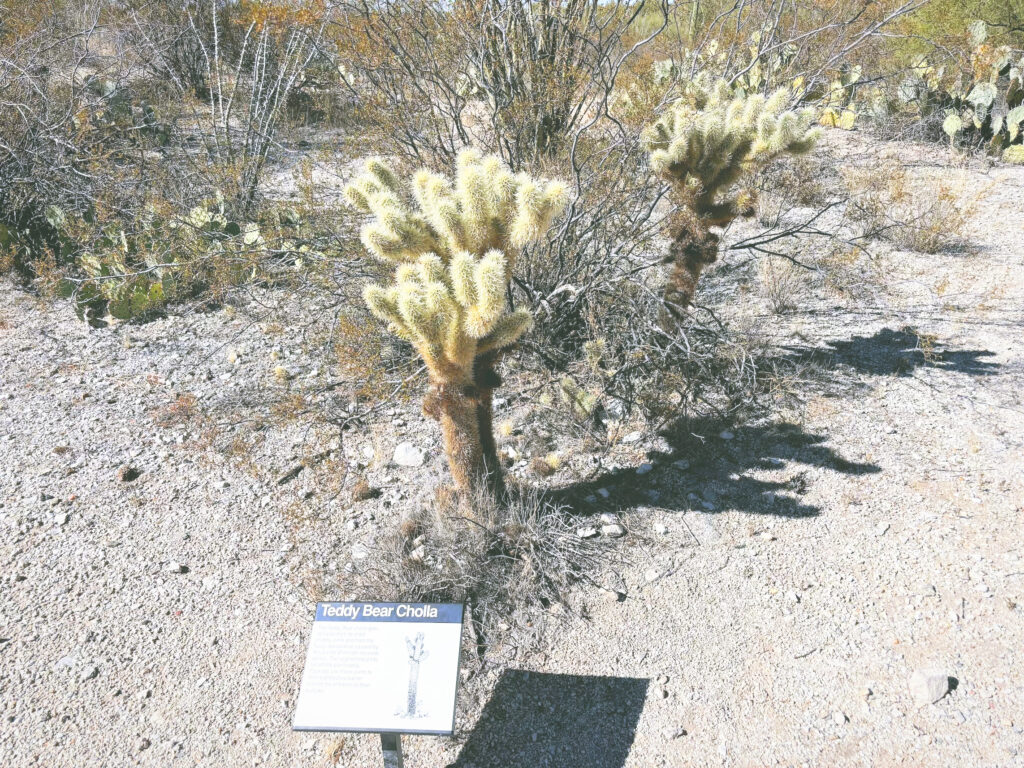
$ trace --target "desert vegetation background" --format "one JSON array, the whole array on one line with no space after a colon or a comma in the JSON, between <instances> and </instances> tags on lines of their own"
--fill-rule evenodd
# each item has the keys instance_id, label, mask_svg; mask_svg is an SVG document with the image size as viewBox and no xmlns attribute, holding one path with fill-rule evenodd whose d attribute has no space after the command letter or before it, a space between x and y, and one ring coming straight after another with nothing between
<instances>
[{"instance_id":1,"label":"desert vegetation background","mask_svg":"<svg viewBox=\"0 0 1024 768\"><path fill-rule=\"evenodd\" d=\"M3 765L374 764L379 746L368 736L291 735L289 724L312 604L319 599L459 601L468 607L457 733L450 740L411 739L413 765L1015 765L1024 753L1020 529L1024 172L1024 7L1019 0L504 1L0 0L0 560L5 568L0 630Z\"/></svg>"}]
</instances>

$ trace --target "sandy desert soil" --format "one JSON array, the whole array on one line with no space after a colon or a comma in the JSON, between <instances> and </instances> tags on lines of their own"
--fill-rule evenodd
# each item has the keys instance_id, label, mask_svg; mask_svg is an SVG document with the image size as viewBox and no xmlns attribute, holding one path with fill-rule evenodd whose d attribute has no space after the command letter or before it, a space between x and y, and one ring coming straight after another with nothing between
<instances>
[{"instance_id":1,"label":"sandy desert soil","mask_svg":"<svg viewBox=\"0 0 1024 768\"><path fill-rule=\"evenodd\" d=\"M826 360L828 375L801 394L803 405L784 419L750 425L707 422L685 444L640 443L635 460L592 480L606 491L594 509L620 518L630 531L621 544L628 561L615 595L580 586L586 617L558 624L538 649L509 668L491 668L479 697L465 698L455 738L407 738L407 766L646 768L650 766L1024 766L1024 402L1024 169L971 163L955 172L985 196L967 230L972 252L927 256L880 248L872 265L886 291L852 300L814 291L784 319L752 309L782 353ZM252 438L269 402L288 401L272 370L274 349L298 382L314 388L327 374L304 360L300 335L263 322L277 298L262 293L240 307L119 328L89 329L65 303L47 304L4 286L0 314L0 766L372 766L380 760L375 737L292 734L290 723L315 598L334 597L354 552L397 521L404 503L444 470L433 429L410 404L341 442L304 411ZM851 135L841 140L859 152L896 151L917 177L954 173L944 149L875 144ZM366 461L382 497L359 507L330 484L338 467ZM910 680L926 670L953 689L933 704L916 700ZM425 464L411 469L388 463L402 440L425 449ZM510 397L506 409L515 418L529 405Z\"/></svg>"}]
</instances>

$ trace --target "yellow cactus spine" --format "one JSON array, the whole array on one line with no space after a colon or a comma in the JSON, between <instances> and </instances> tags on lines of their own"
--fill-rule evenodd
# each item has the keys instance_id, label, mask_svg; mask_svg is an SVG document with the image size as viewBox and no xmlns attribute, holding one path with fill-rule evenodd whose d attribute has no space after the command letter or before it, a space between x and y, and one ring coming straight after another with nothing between
<instances>
[{"instance_id":1,"label":"yellow cactus spine","mask_svg":"<svg viewBox=\"0 0 1024 768\"><path fill-rule=\"evenodd\" d=\"M525 174L514 175L495 157L484 157L472 150L459 155L454 180L423 170L415 174L410 185L404 184L386 163L376 157L367 162L365 173L348 186L345 196L354 208L373 217L360 234L366 250L379 259L396 263L393 286L368 285L363 294L371 313L386 323L390 331L412 344L428 366L431 387L424 402L424 411L441 422L451 474L459 491L474 492L483 488L500 493L503 483L492 426L491 407L493 389L501 383L495 368L501 354L531 328L533 319L527 310L508 310L506 297L518 249L541 238L566 203L567 189L561 182L537 180Z\"/></svg>"}]
</instances>

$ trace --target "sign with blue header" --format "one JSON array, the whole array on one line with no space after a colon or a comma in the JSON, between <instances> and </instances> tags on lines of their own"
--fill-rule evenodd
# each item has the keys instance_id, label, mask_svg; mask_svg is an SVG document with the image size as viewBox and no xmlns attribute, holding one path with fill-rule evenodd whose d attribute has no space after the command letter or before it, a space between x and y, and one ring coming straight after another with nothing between
<instances>
[{"instance_id":1,"label":"sign with blue header","mask_svg":"<svg viewBox=\"0 0 1024 768\"><path fill-rule=\"evenodd\" d=\"M462 604L330 602L317 605L293 722L294 730L329 731L354 731L442 735L453 734L463 616Z\"/></svg>"}]
</instances>

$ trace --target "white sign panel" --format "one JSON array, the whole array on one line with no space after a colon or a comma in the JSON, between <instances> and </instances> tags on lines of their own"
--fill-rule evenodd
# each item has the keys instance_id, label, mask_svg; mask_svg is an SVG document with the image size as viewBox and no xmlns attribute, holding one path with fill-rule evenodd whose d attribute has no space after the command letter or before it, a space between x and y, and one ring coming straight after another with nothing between
<instances>
[{"instance_id":1,"label":"white sign panel","mask_svg":"<svg viewBox=\"0 0 1024 768\"><path fill-rule=\"evenodd\" d=\"M453 733L463 614L462 604L388 603L335 603L318 603L293 722L294 730L395 732L399 733L448 734Z\"/></svg>"}]
</instances>

